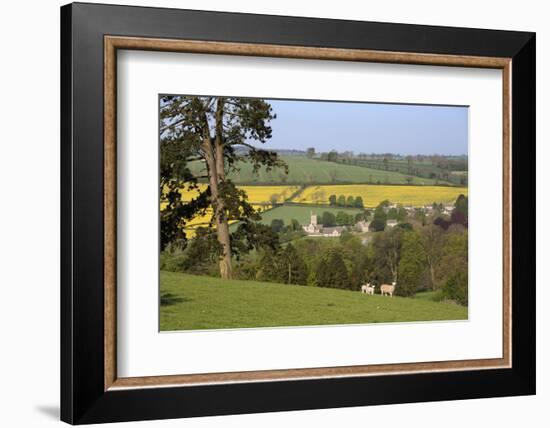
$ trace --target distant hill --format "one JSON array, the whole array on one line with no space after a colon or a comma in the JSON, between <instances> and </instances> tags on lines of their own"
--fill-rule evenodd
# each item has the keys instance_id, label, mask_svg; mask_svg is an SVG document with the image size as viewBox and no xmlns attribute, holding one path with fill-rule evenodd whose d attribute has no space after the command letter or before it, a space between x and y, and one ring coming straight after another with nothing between
<instances>
[{"instance_id":1,"label":"distant hill","mask_svg":"<svg viewBox=\"0 0 550 428\"><path fill-rule=\"evenodd\" d=\"M251 164L243 163L239 164L240 171L231 173L230 178L237 184L244 185L291 184L296 185L357 183L370 184L409 184L408 180L411 176L397 172L344 164L308 158L293 151L293 155L281 154L281 158L286 162L289 168L289 174L285 174L283 169L275 169L269 172L264 169L253 175ZM437 184L436 180L427 178L413 177L410 184L423 185L432 185ZM202 163L196 162L190 166L192 171L198 174L203 167ZM446 183L439 180L439 183Z\"/></svg>"},{"instance_id":2,"label":"distant hill","mask_svg":"<svg viewBox=\"0 0 550 428\"><path fill-rule=\"evenodd\" d=\"M306 152L302 150L288 149L269 149L272 151L276 152L280 156L299 156L304 157L306 156Z\"/></svg>"}]
</instances>

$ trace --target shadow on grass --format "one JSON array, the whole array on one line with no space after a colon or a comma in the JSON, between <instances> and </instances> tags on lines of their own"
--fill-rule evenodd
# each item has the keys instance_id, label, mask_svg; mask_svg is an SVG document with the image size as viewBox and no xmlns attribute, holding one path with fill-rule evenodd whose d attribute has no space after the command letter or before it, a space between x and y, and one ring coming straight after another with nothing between
<instances>
[{"instance_id":1,"label":"shadow on grass","mask_svg":"<svg viewBox=\"0 0 550 428\"><path fill-rule=\"evenodd\" d=\"M160 305L163 306L169 306L174 305L179 303L183 303L192 301L193 299L183 297L175 295L171 293L165 293L161 295L160 300Z\"/></svg>"}]
</instances>

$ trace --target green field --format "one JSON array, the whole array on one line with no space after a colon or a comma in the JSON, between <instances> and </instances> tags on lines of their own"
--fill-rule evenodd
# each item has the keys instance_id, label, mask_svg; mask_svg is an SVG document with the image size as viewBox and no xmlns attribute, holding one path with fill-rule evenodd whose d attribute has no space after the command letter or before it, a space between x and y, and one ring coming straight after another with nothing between
<instances>
[{"instance_id":1,"label":"green field","mask_svg":"<svg viewBox=\"0 0 550 428\"><path fill-rule=\"evenodd\" d=\"M229 177L237 184L307 184L353 183L390 184L407 184L408 175L392 171L385 171L351 165L347 165L299 156L281 156L290 169L287 177L282 169L275 169L269 172L262 168L257 175L253 174L251 163L239 163L240 171L231 173ZM412 184L427 185L436 184L434 179L413 177ZM200 163L196 162L190 165L192 172L198 174L203 167Z\"/></svg>"},{"instance_id":2,"label":"green field","mask_svg":"<svg viewBox=\"0 0 550 428\"><path fill-rule=\"evenodd\" d=\"M455 304L434 302L429 299L371 296L352 291L237 280L227 281L216 278L161 271L161 286L160 331L208 329L319 325L421 321L444 320L467 320L467 308Z\"/></svg>"},{"instance_id":3,"label":"green field","mask_svg":"<svg viewBox=\"0 0 550 428\"><path fill-rule=\"evenodd\" d=\"M363 211L359 209L341 208L335 208L327 206L325 207L316 207L286 205L277 207L268 211L261 213L262 218L261 223L269 225L273 219L282 219L288 225L292 219L296 219L300 224L305 225L310 223L311 214L317 214L318 218L326 211L330 212L336 215L338 211L343 211L349 214L356 214Z\"/></svg>"},{"instance_id":4,"label":"green field","mask_svg":"<svg viewBox=\"0 0 550 428\"><path fill-rule=\"evenodd\" d=\"M460 179L462 174L456 174L457 172L462 173L467 172L461 170L455 171L437 166L428 161L421 162L415 161L410 164L405 160L400 160L394 159L384 163L382 159L355 159L356 165L371 169L396 172L403 174L414 174L415 176L419 175L423 177L430 177L432 173L439 177L441 182L444 176L446 181L456 185L464 185L465 183ZM467 160L460 161L456 160L453 162L455 167L463 167L467 165ZM449 174L449 176L445 178L445 174ZM458 166L463 163L466 165ZM454 165L450 165L451 169Z\"/></svg>"}]
</instances>

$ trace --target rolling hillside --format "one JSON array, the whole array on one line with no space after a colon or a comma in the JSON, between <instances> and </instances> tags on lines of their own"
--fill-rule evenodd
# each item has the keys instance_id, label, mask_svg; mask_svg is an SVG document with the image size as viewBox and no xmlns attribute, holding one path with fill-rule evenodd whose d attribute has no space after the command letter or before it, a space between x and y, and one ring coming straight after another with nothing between
<instances>
[{"instance_id":1,"label":"rolling hillside","mask_svg":"<svg viewBox=\"0 0 550 428\"><path fill-rule=\"evenodd\" d=\"M250 164L244 162L239 165L240 171L229 174L230 178L237 184L296 184L300 185L312 183L316 184L345 183L399 184L407 184L408 175L396 172L343 164L313 159L301 156L281 156L290 169L287 177L283 169L277 169L267 172L263 169L258 171L258 175L254 175ZM435 184L435 180L427 178L412 177L412 184L425 185ZM201 163L196 162L191 165L191 170L198 174L203 167Z\"/></svg>"},{"instance_id":2,"label":"rolling hillside","mask_svg":"<svg viewBox=\"0 0 550 428\"><path fill-rule=\"evenodd\" d=\"M260 327L323 325L444 320L465 320L468 316L468 308L449 303L435 302L428 299L373 296L369 296L353 291L238 280L226 281L216 278L161 271L161 287L160 331Z\"/></svg>"}]
</instances>

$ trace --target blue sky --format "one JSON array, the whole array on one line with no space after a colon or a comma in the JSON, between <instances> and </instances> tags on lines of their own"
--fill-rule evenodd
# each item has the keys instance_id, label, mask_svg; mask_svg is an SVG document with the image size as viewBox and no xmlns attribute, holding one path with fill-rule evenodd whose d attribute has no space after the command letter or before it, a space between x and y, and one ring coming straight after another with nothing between
<instances>
[{"instance_id":1,"label":"blue sky","mask_svg":"<svg viewBox=\"0 0 550 428\"><path fill-rule=\"evenodd\" d=\"M317 153L334 149L338 151L352 151L356 153L384 153L462 155L468 153L468 108L460 106L438 106L335 102L319 101L268 100L277 116L271 123L273 130L273 137L261 147L268 148L304 150L308 147L315 147Z\"/></svg>"}]
</instances>

